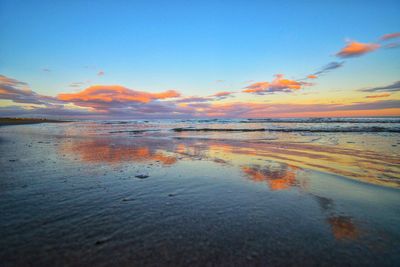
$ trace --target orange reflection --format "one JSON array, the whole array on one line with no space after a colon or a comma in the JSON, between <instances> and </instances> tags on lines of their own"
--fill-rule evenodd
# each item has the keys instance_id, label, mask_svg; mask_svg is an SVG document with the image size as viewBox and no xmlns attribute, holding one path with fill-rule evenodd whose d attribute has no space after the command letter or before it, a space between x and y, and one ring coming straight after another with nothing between
<instances>
[{"instance_id":1,"label":"orange reflection","mask_svg":"<svg viewBox=\"0 0 400 267\"><path fill-rule=\"evenodd\" d=\"M351 239L353 240L357 238L359 234L359 232L356 227L356 226L352 221L350 217L342 216L335 216L337 217L332 217L328 218L328 222L330 225L335 239L341 240L346 239Z\"/></svg>"},{"instance_id":2,"label":"orange reflection","mask_svg":"<svg viewBox=\"0 0 400 267\"><path fill-rule=\"evenodd\" d=\"M336 146L314 143L288 142L277 141L265 142L246 142L236 141L214 140L207 143L207 147L203 146L203 151L208 149L209 153L215 153L220 152L223 157L247 159L261 158L288 164L292 167L297 166L298 168L315 170L337 174L343 176L376 184L383 184L398 187L400 186L400 157L395 154L389 154L383 151L379 151L380 148L364 147ZM388 179L380 179L383 175L389 177Z\"/></svg>"},{"instance_id":3,"label":"orange reflection","mask_svg":"<svg viewBox=\"0 0 400 267\"><path fill-rule=\"evenodd\" d=\"M298 169L297 167L284 165L281 164L278 169L266 168L262 168L258 165L250 166L244 166L240 169L247 175L250 180L257 182L267 182L270 189L274 191L279 190L284 190L289 188L293 186L297 186L299 184L296 180L296 173Z\"/></svg>"},{"instance_id":4,"label":"orange reflection","mask_svg":"<svg viewBox=\"0 0 400 267\"><path fill-rule=\"evenodd\" d=\"M332 173L362 181L398 187L400 186L400 157L391 151L392 147L387 150L381 147L375 147L358 144L334 146L316 142L300 142L296 139L288 141L275 140L271 141L251 141L196 138L185 138L185 134L181 134L179 138L138 138L133 139L112 137L108 138L84 138L62 144L59 148L63 154L78 155L83 161L102 162L111 162L134 161L138 162L153 161L158 161L166 165L175 164L178 158L193 159L202 159L226 164L227 163L242 166L242 171L254 181L267 181L271 189L276 190L286 189L295 184L297 169L309 169ZM256 166L261 162L257 160L264 160L282 164L280 170ZM291 166L285 169L285 165Z\"/></svg>"},{"instance_id":5,"label":"orange reflection","mask_svg":"<svg viewBox=\"0 0 400 267\"><path fill-rule=\"evenodd\" d=\"M63 144L60 148L60 152L64 154L75 155L79 156L82 161L97 163L105 162L110 163L116 163L132 161L137 162L151 162L149 161L159 162L165 165L171 165L176 163L177 161L176 157L168 155L164 152L152 147L143 145L139 146L129 144L113 143L114 140L103 139L99 140L95 139L91 139L83 141Z\"/></svg>"}]
</instances>

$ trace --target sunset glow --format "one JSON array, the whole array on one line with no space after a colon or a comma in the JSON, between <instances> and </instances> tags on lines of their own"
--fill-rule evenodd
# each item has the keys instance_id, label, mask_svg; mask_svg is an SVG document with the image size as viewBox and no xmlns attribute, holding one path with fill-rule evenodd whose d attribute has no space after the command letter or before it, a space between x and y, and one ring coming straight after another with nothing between
<instances>
[{"instance_id":1,"label":"sunset glow","mask_svg":"<svg viewBox=\"0 0 400 267\"><path fill-rule=\"evenodd\" d=\"M400 86L393 86L399 83L399 49L400 35L390 15L394 9L377 9L370 6L357 6L358 12L345 14L338 10L312 5L320 13L325 11L325 23L311 36L307 27L296 28L296 19L285 20L285 28L290 29L280 36L278 29L282 23L277 12L270 12L266 20L247 21L242 13L232 7L217 5L211 9L211 2L186 11L195 19L189 20L177 16L179 11L172 9L170 14L163 14L162 10L169 7L164 3L152 11L159 15L147 20L146 27L141 27L141 21L147 18L146 5L126 3L119 5L119 16L114 20L99 20L97 24L88 23L86 12L96 17L96 13L108 10L108 4L95 5L93 10L67 4L49 17L47 13L51 8L18 4L11 1L6 1L1 4L2 41L0 47L2 58L0 66L0 114L4 116L31 117L122 119L137 118L269 117L374 116L400 116ZM71 20L86 27L76 27L72 24L57 33L55 39L43 36L46 32L52 32L54 25L62 26L65 22ZM243 13L253 13L255 18L266 7L262 4L246 5L242 5ZM28 12L33 8L41 11L36 14L30 12L31 24L29 19L22 21L10 15L17 10L21 13ZM377 28L367 16L371 11L384 13ZM73 48L61 52L58 47L60 42ZM112 34L112 39L101 35L106 27ZM313 24L312 16L304 16L305 24ZM230 20L236 27L234 34L229 32ZM85 39L78 46L72 42L75 38ZM221 44L225 44L228 52L218 52ZM301 13L308 13L307 7L297 7ZM124 11L131 9L139 12L136 16ZM215 8L221 12L218 16L211 11ZM176 18L162 27L163 21ZM230 47L230 39L238 44ZM350 20L352 27L343 26ZM208 30L214 26L218 33ZM246 40L241 40L241 35L246 35ZM28 39L33 35L39 35L34 39ZM275 8L268 6L268 11Z\"/></svg>"}]
</instances>

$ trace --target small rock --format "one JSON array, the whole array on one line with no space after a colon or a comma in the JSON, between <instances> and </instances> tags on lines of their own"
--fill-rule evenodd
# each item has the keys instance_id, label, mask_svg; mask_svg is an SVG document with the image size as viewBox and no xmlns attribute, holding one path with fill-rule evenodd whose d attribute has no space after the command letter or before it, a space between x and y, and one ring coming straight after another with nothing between
<instances>
[{"instance_id":1,"label":"small rock","mask_svg":"<svg viewBox=\"0 0 400 267\"><path fill-rule=\"evenodd\" d=\"M176 193L171 193L167 195L170 197L176 196Z\"/></svg>"},{"instance_id":2,"label":"small rock","mask_svg":"<svg viewBox=\"0 0 400 267\"><path fill-rule=\"evenodd\" d=\"M125 198L121 200L124 202L129 201L133 201L136 199L134 198Z\"/></svg>"},{"instance_id":3,"label":"small rock","mask_svg":"<svg viewBox=\"0 0 400 267\"><path fill-rule=\"evenodd\" d=\"M143 174L137 174L139 175L135 175L135 177L140 179L144 179L149 177L149 175Z\"/></svg>"},{"instance_id":4,"label":"small rock","mask_svg":"<svg viewBox=\"0 0 400 267\"><path fill-rule=\"evenodd\" d=\"M107 239L99 239L101 240L97 240L95 243L95 245L100 245L107 242L109 240Z\"/></svg>"}]
</instances>

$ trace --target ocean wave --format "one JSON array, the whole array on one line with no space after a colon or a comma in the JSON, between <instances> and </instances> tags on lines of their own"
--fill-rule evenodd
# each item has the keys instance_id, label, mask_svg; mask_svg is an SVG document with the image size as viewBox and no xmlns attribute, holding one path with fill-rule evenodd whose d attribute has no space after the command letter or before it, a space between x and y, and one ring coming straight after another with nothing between
<instances>
[{"instance_id":1,"label":"ocean wave","mask_svg":"<svg viewBox=\"0 0 400 267\"><path fill-rule=\"evenodd\" d=\"M150 129L144 130L145 129L141 130L124 130L112 131L108 132L112 134L115 133L129 133L136 134L148 132L152 132L159 131L158 129Z\"/></svg>"},{"instance_id":2,"label":"ocean wave","mask_svg":"<svg viewBox=\"0 0 400 267\"><path fill-rule=\"evenodd\" d=\"M361 133L367 133L369 132L374 133L379 132L384 133L382 132L393 133L400 133L400 128L390 128L380 127L372 126L374 127L350 128L283 128L256 128L252 129L236 128L173 128L172 131L177 132L312 132L316 133L320 132L329 133L333 133L337 132L344 133L348 132Z\"/></svg>"},{"instance_id":3,"label":"ocean wave","mask_svg":"<svg viewBox=\"0 0 400 267\"><path fill-rule=\"evenodd\" d=\"M264 119L248 119L239 121L239 123L400 123L400 118L266 118Z\"/></svg>"}]
</instances>

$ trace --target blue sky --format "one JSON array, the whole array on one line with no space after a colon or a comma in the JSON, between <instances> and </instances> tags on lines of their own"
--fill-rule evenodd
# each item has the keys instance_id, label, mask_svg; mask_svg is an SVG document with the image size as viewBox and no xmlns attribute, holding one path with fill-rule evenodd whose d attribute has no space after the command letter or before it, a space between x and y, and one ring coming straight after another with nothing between
<instances>
[{"instance_id":1,"label":"blue sky","mask_svg":"<svg viewBox=\"0 0 400 267\"><path fill-rule=\"evenodd\" d=\"M73 82L85 82L85 86L97 84L121 85L131 88L153 92L175 89L186 95L207 95L223 90L240 90L246 85L245 81L264 81L273 79L273 75L280 73L291 79L298 79L317 70L329 62L337 60L334 55L345 45L347 39L368 43L375 42L384 34L398 32L400 28L399 14L400 1L115 1L37 1L1 0L0 5L0 74L26 82L37 93L54 96L65 91L75 92L80 89L68 87ZM400 49L387 49L346 62L346 67L321 78L312 89L321 92L337 89L355 90L365 87L387 84L398 80L400 71ZM245 100L260 96L243 96ZM97 76L98 71L104 71L105 75Z\"/></svg>"}]
</instances>

